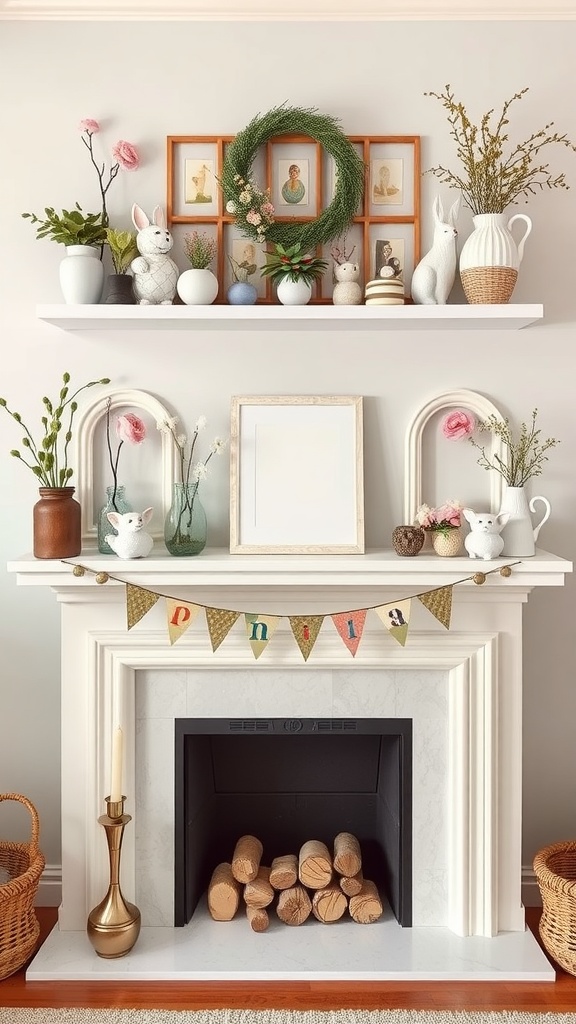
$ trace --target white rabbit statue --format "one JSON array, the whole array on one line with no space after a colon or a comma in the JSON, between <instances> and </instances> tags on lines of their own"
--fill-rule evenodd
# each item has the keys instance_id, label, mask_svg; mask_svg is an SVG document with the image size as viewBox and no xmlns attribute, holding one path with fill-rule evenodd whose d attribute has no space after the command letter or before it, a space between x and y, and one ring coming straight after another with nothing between
<instances>
[{"instance_id":1,"label":"white rabbit statue","mask_svg":"<svg viewBox=\"0 0 576 1024\"><path fill-rule=\"evenodd\" d=\"M171 233L167 230L162 209L158 206L154 209L152 222L137 204L132 205L132 221L137 230L136 243L140 256L131 261L130 268L134 274L133 291L139 304L172 304L176 291L176 285L179 274L178 268L174 261L167 255L174 245Z\"/></svg>"},{"instance_id":2,"label":"white rabbit statue","mask_svg":"<svg viewBox=\"0 0 576 1024\"><path fill-rule=\"evenodd\" d=\"M464 508L461 512L469 523L471 528L470 533L464 538L464 544L470 558L480 558L486 560L498 557L501 553L504 546L504 538L500 536L500 532L507 523L511 514L507 512L502 512L497 515L486 512L476 513L472 509Z\"/></svg>"},{"instance_id":3,"label":"white rabbit statue","mask_svg":"<svg viewBox=\"0 0 576 1024\"><path fill-rule=\"evenodd\" d=\"M442 203L438 195L433 203L434 229L433 243L431 248L420 261L414 270L411 283L411 292L414 302L418 304L446 304L456 276L457 262L456 242L457 232L455 225L460 206L460 196L452 205L445 219Z\"/></svg>"},{"instance_id":4,"label":"white rabbit statue","mask_svg":"<svg viewBox=\"0 0 576 1024\"><path fill-rule=\"evenodd\" d=\"M362 289L359 283L360 269L359 264L350 262L346 262L334 265L334 273L337 282L334 287L333 292L333 304L338 305L357 305L362 304L363 298L363 294Z\"/></svg>"},{"instance_id":5,"label":"white rabbit statue","mask_svg":"<svg viewBox=\"0 0 576 1024\"><path fill-rule=\"evenodd\" d=\"M152 549L154 541L151 535L146 532L144 528L150 520L154 509L150 506L141 513L137 512L118 513L113 511L107 513L107 517L112 526L117 530L117 535L109 534L105 537L106 542L115 553L122 559L132 559L146 557Z\"/></svg>"}]
</instances>

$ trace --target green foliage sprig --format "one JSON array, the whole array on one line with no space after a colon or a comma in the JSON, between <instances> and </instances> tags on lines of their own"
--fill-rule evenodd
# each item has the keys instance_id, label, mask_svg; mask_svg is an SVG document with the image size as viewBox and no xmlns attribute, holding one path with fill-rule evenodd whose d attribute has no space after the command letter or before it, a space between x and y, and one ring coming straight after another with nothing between
<instances>
[{"instance_id":1,"label":"green foliage sprig","mask_svg":"<svg viewBox=\"0 0 576 1024\"><path fill-rule=\"evenodd\" d=\"M282 104L261 115L255 116L244 130L238 134L228 148L224 162L220 182L227 212L233 215L238 228L255 241L265 241L288 246L300 242L305 253L338 237L352 221L361 202L364 190L365 168L363 161L341 129L337 120L332 116L319 114L315 108L293 108ZM273 219L274 209L268 210L270 196L253 181L252 166L257 151L273 137L292 134L305 135L319 143L334 159L336 170L336 184L333 200L318 218L308 223L278 222ZM256 218L252 216L253 205L240 202L240 196L247 186L254 198Z\"/></svg>"},{"instance_id":2,"label":"green foliage sprig","mask_svg":"<svg viewBox=\"0 0 576 1024\"><path fill-rule=\"evenodd\" d=\"M90 245L96 247L106 242L106 230L102 222L102 214L84 214L80 206L77 202L73 211L64 210L59 214L55 212L54 208L45 208L45 220L32 213L23 213L21 217L30 219L33 225L37 225L36 236L38 240L47 237L51 240L66 246L77 245Z\"/></svg>"},{"instance_id":3,"label":"green foliage sprig","mask_svg":"<svg viewBox=\"0 0 576 1024\"><path fill-rule=\"evenodd\" d=\"M534 408L530 424L522 422L518 439L515 438L508 419L500 420L494 415L490 415L487 420L479 423L477 428L481 431L487 431L500 437L506 450L506 456L504 460L496 453L491 460L486 454L485 446L480 445L471 435L468 439L471 444L481 452L478 464L488 470L497 470L509 487L521 487L531 478L541 475L543 462L548 461L547 451L561 442L554 438L541 439L541 431L536 425L538 410Z\"/></svg>"},{"instance_id":4,"label":"green foliage sprig","mask_svg":"<svg viewBox=\"0 0 576 1024\"><path fill-rule=\"evenodd\" d=\"M269 276L273 282L277 283L286 278L292 281L304 280L310 284L314 281L320 279L328 266L328 262L321 258L307 254L302 252L302 247L299 242L290 247L286 248L281 244L276 245L273 252L266 253L266 264L261 271L262 276Z\"/></svg>"},{"instance_id":5,"label":"green foliage sprig","mask_svg":"<svg viewBox=\"0 0 576 1024\"><path fill-rule=\"evenodd\" d=\"M513 102L521 99L528 91L528 87L520 90L504 103L495 126L491 124L493 108L484 114L478 126L472 123L462 102L456 100L449 83L441 93L429 92L423 94L438 99L447 111L450 134L456 145L456 152L464 171L459 175L440 164L424 172L433 174L446 184L461 191L465 203L475 215L489 213L500 213L523 196L526 200L538 190L558 188L569 189L564 173L554 176L549 169L549 164L539 163L539 152L547 145L560 144L576 151L576 147L565 135L551 130L555 122L550 122L523 142L514 145L510 143L507 130L509 109ZM510 152L505 156L504 150L507 143Z\"/></svg>"},{"instance_id":6,"label":"green foliage sprig","mask_svg":"<svg viewBox=\"0 0 576 1024\"><path fill-rule=\"evenodd\" d=\"M138 255L138 249L136 243L136 237L134 233L130 231L123 231L111 228L106 228L106 241L109 247L115 272L117 274L125 274L131 263Z\"/></svg>"},{"instance_id":7,"label":"green foliage sprig","mask_svg":"<svg viewBox=\"0 0 576 1024\"><path fill-rule=\"evenodd\" d=\"M70 374L66 372L62 376L63 384L57 401L53 402L47 397L43 397L42 402L46 411L41 420L44 433L40 441L36 443L29 429L24 423L20 414L8 407L6 399L0 397L0 405L26 431L21 443L31 461L27 461L18 450L12 450L9 454L19 459L36 475L41 486L53 488L61 488L66 486L74 471L68 465L68 450L72 437L72 427L74 416L78 407L76 397L83 391L98 384L104 385L111 383L109 378L89 382L70 394L69 390ZM68 419L67 428L63 425L64 416Z\"/></svg>"}]
</instances>

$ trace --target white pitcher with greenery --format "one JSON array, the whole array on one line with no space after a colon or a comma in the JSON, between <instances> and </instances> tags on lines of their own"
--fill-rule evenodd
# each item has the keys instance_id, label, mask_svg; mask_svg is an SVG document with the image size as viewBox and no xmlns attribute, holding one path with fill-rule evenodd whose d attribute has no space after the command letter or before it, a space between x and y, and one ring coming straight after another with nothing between
<instances>
[{"instance_id":1,"label":"white pitcher with greenery","mask_svg":"<svg viewBox=\"0 0 576 1024\"><path fill-rule=\"evenodd\" d=\"M494 470L500 473L507 485L503 498L500 513L509 513L510 517L502 532L504 541L503 556L530 557L536 553L535 543L542 527L551 514L550 501L541 495L535 496L529 501L525 492L525 485L528 480L541 474L542 464L548 460L546 452L560 442L554 438L541 439L541 431L536 425L538 410L534 408L530 424L522 422L518 439L515 439L508 419L500 420L493 415L477 426L482 431L488 431L500 437L505 449L505 460L496 454L491 459L487 456L486 449L471 436L468 441L481 452L478 464L489 470ZM545 507L544 515L535 527L529 514L535 511L536 502L542 502Z\"/></svg>"}]
</instances>

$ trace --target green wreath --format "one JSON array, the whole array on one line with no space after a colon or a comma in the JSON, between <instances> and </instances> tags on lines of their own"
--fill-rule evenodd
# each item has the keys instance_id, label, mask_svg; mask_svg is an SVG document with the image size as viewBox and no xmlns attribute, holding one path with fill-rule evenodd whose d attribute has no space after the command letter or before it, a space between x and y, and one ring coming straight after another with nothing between
<instances>
[{"instance_id":1,"label":"green wreath","mask_svg":"<svg viewBox=\"0 0 576 1024\"><path fill-rule=\"evenodd\" d=\"M329 115L319 115L315 109L292 108L282 105L261 116L255 116L245 129L239 133L229 147L224 161L220 182L227 212L234 215L237 226L248 236L258 242L270 242L287 246L300 243L303 252L309 252L319 245L326 244L343 233L353 220L363 196L365 171L364 163L340 128L336 119ZM274 212L268 190L262 190L252 178L252 163L259 148L271 138L290 134L305 135L319 143L334 158L336 169L336 182L333 200L318 218L308 223L278 223L274 221Z\"/></svg>"}]
</instances>

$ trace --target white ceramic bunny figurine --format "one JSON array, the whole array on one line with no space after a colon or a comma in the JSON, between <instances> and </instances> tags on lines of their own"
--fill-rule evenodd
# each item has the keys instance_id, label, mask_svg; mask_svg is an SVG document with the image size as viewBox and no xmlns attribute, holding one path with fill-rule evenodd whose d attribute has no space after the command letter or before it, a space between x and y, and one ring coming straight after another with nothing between
<instances>
[{"instance_id":1,"label":"white ceramic bunny figurine","mask_svg":"<svg viewBox=\"0 0 576 1024\"><path fill-rule=\"evenodd\" d=\"M141 513L137 512L119 513L114 511L107 513L107 517L112 526L118 531L117 535L109 534L105 537L106 542L115 553L122 559L132 559L146 557L153 548L153 537L144 530L145 525L149 522L154 509L150 506Z\"/></svg>"},{"instance_id":2,"label":"white ceramic bunny figurine","mask_svg":"<svg viewBox=\"0 0 576 1024\"><path fill-rule=\"evenodd\" d=\"M455 225L460 206L460 197L456 200L445 219L442 203L438 195L433 203L434 229L433 243L431 248L420 261L414 270L411 283L411 292L414 302L418 304L446 304L456 276L457 260L456 244L457 232Z\"/></svg>"},{"instance_id":3,"label":"white ceramic bunny figurine","mask_svg":"<svg viewBox=\"0 0 576 1024\"><path fill-rule=\"evenodd\" d=\"M497 515L486 512L476 513L472 509L464 508L461 512L469 523L471 528L470 533L463 539L470 558L480 558L486 560L498 557L501 553L504 546L504 538L500 537L500 532L509 520L510 513L502 512Z\"/></svg>"},{"instance_id":4,"label":"white ceramic bunny figurine","mask_svg":"<svg viewBox=\"0 0 576 1024\"><path fill-rule=\"evenodd\" d=\"M171 233L167 230L162 209L158 206L154 209L152 222L137 204L132 205L132 221L138 231L136 243L140 256L133 260L130 267L134 275L133 288L134 294L139 304L172 304L176 291L176 285L179 274L178 268L174 261L167 255L174 245Z\"/></svg>"}]
</instances>

